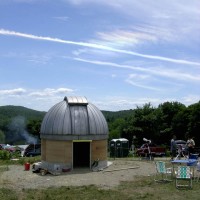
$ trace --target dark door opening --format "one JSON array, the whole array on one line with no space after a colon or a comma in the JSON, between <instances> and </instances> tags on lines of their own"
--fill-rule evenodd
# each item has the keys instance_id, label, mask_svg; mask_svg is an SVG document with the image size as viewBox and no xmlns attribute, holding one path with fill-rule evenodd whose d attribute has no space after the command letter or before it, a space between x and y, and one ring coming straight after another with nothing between
<instances>
[{"instance_id":1,"label":"dark door opening","mask_svg":"<svg viewBox=\"0 0 200 200\"><path fill-rule=\"evenodd\" d=\"M74 169L76 167L90 167L90 142L74 142L73 145L73 165Z\"/></svg>"}]
</instances>

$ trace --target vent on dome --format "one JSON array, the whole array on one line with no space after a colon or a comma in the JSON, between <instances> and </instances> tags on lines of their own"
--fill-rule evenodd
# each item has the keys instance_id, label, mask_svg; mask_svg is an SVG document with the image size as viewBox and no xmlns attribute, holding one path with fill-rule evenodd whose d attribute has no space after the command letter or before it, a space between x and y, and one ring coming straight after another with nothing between
<instances>
[{"instance_id":1,"label":"vent on dome","mask_svg":"<svg viewBox=\"0 0 200 200\"><path fill-rule=\"evenodd\" d=\"M84 97L79 97L75 96L77 97L73 96L75 97L71 96L69 97L65 97L64 100L70 105L88 105L88 102L86 98Z\"/></svg>"}]
</instances>

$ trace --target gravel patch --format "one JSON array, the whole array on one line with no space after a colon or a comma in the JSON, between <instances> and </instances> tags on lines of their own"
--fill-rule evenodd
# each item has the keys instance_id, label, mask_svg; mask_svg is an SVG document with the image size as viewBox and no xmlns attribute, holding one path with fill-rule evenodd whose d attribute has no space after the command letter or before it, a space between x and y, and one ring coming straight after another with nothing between
<instances>
[{"instance_id":1,"label":"gravel patch","mask_svg":"<svg viewBox=\"0 0 200 200\"><path fill-rule=\"evenodd\" d=\"M61 175L56 176L49 174L42 176L38 173L34 173L30 170L31 171L25 171L24 166L18 165L13 165L9 166L9 170L1 173L0 178L0 187L5 187L14 189L19 190L26 188L36 189L43 188L52 187L71 186L95 185L101 188L108 189L112 188L120 184L121 181L132 181L137 176L150 176L156 173L155 166L154 162L148 161L134 161L114 160L112 165L102 171L96 172L91 171L87 168L74 169L73 171L64 173Z\"/></svg>"}]
</instances>

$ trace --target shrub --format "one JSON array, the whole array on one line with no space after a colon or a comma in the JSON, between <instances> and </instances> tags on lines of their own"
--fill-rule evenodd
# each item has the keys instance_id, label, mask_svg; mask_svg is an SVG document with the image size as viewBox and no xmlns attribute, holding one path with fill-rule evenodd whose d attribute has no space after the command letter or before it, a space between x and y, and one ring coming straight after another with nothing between
<instances>
[{"instance_id":1,"label":"shrub","mask_svg":"<svg viewBox=\"0 0 200 200\"><path fill-rule=\"evenodd\" d=\"M5 160L9 160L11 157L10 151L9 153L7 150L0 150L0 159Z\"/></svg>"}]
</instances>

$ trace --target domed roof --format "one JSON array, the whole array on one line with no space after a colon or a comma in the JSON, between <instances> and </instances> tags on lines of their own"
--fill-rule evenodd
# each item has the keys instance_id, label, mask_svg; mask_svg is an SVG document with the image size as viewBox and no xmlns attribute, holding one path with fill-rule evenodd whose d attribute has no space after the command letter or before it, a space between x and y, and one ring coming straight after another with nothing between
<instances>
[{"instance_id":1,"label":"domed roof","mask_svg":"<svg viewBox=\"0 0 200 200\"><path fill-rule=\"evenodd\" d=\"M86 97L65 97L64 100L58 103L51 108L46 114L42 122L40 133L41 138L49 139L62 140L81 140L86 139L95 140L106 139L108 136L108 128L107 123L101 111L95 106L87 101Z\"/></svg>"}]
</instances>

